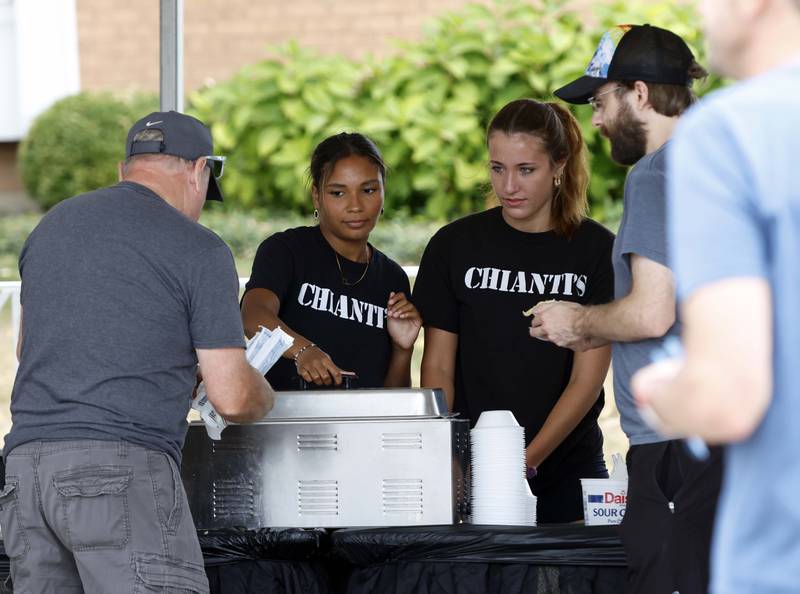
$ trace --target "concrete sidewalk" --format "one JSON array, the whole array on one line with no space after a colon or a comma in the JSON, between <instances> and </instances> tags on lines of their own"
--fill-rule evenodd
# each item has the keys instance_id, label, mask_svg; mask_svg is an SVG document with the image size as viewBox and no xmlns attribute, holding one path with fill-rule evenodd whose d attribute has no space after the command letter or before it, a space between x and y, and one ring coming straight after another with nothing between
<instances>
[{"instance_id":1,"label":"concrete sidewalk","mask_svg":"<svg viewBox=\"0 0 800 594\"><path fill-rule=\"evenodd\" d=\"M23 191L0 191L0 216L14 215L40 211L38 204L34 201Z\"/></svg>"}]
</instances>

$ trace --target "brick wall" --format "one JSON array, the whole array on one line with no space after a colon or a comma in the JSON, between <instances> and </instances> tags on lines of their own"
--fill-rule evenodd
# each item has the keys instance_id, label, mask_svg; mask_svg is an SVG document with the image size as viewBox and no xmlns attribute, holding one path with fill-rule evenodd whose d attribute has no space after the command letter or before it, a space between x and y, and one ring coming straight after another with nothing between
<instances>
[{"instance_id":1,"label":"brick wall","mask_svg":"<svg viewBox=\"0 0 800 594\"><path fill-rule=\"evenodd\" d=\"M431 17L467 4L470 0L184 0L184 76L186 93L212 81L225 80L245 64L255 62L264 56L266 45L296 40L302 45L323 52L359 56L365 53L384 54L392 49L391 39L417 39L421 33L421 25ZM83 90L141 91L159 92L159 0L76 0L81 86ZM0 146L0 201L7 200L6 193L22 189L16 165L16 142Z\"/></svg>"},{"instance_id":2,"label":"brick wall","mask_svg":"<svg viewBox=\"0 0 800 594\"><path fill-rule=\"evenodd\" d=\"M16 159L17 143L5 143L0 143L0 194L8 192L20 192L22 189L22 183L16 167ZM0 205L0 211L4 210Z\"/></svg>"},{"instance_id":3,"label":"brick wall","mask_svg":"<svg viewBox=\"0 0 800 594\"><path fill-rule=\"evenodd\" d=\"M392 50L392 39L414 39L420 36L423 23L439 13L466 5L471 0L184 0L184 74L186 91L194 89L209 81L226 79L245 64L256 61L265 55L265 46L294 39L303 46L317 49L321 52L359 56L367 53L384 54ZM159 83L159 0L76 0L80 58L81 88L88 90L145 90L157 92Z\"/></svg>"},{"instance_id":4,"label":"brick wall","mask_svg":"<svg viewBox=\"0 0 800 594\"><path fill-rule=\"evenodd\" d=\"M411 40L421 37L423 23L444 12L457 9L475 0L184 0L184 80L187 93L209 82L225 80L245 64L257 61L264 56L266 46L291 40L324 53L338 53L355 57L368 53L380 55L393 51L392 40ZM159 0L76 0L81 86L85 90L142 91L159 92ZM0 191L20 188L20 183L15 161L16 144L0 147ZM598 0L571 0L577 8ZM493 0L477 0L488 3Z\"/></svg>"}]
</instances>

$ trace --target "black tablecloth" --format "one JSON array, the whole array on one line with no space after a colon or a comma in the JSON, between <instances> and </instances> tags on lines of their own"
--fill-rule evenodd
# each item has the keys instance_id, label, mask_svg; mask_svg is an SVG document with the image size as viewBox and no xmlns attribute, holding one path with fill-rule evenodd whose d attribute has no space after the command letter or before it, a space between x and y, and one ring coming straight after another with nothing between
<instances>
[{"instance_id":1,"label":"black tablecloth","mask_svg":"<svg viewBox=\"0 0 800 594\"><path fill-rule=\"evenodd\" d=\"M383 528L376 529L308 530L304 529L200 531L199 536L212 593L241 594L252 592L291 594L364 594L378 592L398 594L509 594L519 592L529 594L618 594L624 591L625 556L614 527L554 526L527 528L461 525L455 526ZM7 575L8 562L4 550L0 550L0 577Z\"/></svg>"},{"instance_id":2,"label":"black tablecloth","mask_svg":"<svg viewBox=\"0 0 800 594\"><path fill-rule=\"evenodd\" d=\"M619 594L625 590L625 555L614 527L557 526L534 528L516 528L463 525L439 527L412 527L359 530L341 530L333 533L331 553L352 565L344 590L348 594L365 594L373 592L391 592L395 594L482 594L486 593L575 594Z\"/></svg>"},{"instance_id":3,"label":"black tablecloth","mask_svg":"<svg viewBox=\"0 0 800 594\"><path fill-rule=\"evenodd\" d=\"M323 551L329 549L329 533L321 529L312 530L298 529L273 530L269 529L251 530L230 530L199 531L198 536L203 553L211 594L243 594L252 592L298 594L331 594L329 571L319 559Z\"/></svg>"},{"instance_id":4,"label":"black tablecloth","mask_svg":"<svg viewBox=\"0 0 800 594\"><path fill-rule=\"evenodd\" d=\"M365 565L398 560L475 562L482 563L519 563L545 565L625 566L625 556L615 526L556 525L533 528L527 527L483 526L466 524L453 526L406 527L368 529L341 529L332 534L332 552L353 565Z\"/></svg>"},{"instance_id":5,"label":"black tablecloth","mask_svg":"<svg viewBox=\"0 0 800 594\"><path fill-rule=\"evenodd\" d=\"M322 551L329 549L329 532L323 529L272 529L265 528L256 530L235 529L198 531L198 537L203 554L206 567L228 564L247 559L265 559L299 561L312 559Z\"/></svg>"}]
</instances>

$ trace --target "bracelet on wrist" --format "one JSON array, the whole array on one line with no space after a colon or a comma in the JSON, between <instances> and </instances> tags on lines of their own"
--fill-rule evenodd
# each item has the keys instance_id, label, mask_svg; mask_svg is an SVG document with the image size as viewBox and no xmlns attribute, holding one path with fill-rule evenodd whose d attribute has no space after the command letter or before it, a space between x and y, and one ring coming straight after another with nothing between
<instances>
[{"instance_id":1,"label":"bracelet on wrist","mask_svg":"<svg viewBox=\"0 0 800 594\"><path fill-rule=\"evenodd\" d=\"M298 365L298 361L299 357L302 353L308 349L316 347L315 343L311 342L298 349L298 350L293 357L293 361L294 361L296 366Z\"/></svg>"}]
</instances>

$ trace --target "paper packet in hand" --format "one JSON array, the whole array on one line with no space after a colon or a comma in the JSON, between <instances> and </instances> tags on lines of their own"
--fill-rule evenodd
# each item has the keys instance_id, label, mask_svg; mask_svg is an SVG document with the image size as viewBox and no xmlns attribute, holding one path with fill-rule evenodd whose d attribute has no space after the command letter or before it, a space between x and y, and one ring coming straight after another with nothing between
<instances>
[{"instance_id":1,"label":"paper packet in hand","mask_svg":"<svg viewBox=\"0 0 800 594\"><path fill-rule=\"evenodd\" d=\"M294 339L279 327L274 330L270 330L262 326L248 343L246 351L246 358L248 363L263 375L267 373L287 349L292 346ZM192 402L192 408L198 412L205 424L207 433L212 440L220 440L222 432L227 425L226 421L214 408L208 400L204 384L202 382L198 387L196 396Z\"/></svg>"},{"instance_id":2,"label":"paper packet in hand","mask_svg":"<svg viewBox=\"0 0 800 594\"><path fill-rule=\"evenodd\" d=\"M225 419L219 414L208 400L204 384L202 382L197 389L197 395L192 401L191 408L198 412L206 427L207 433L212 440L220 440L222 432L227 425Z\"/></svg>"},{"instance_id":3,"label":"paper packet in hand","mask_svg":"<svg viewBox=\"0 0 800 594\"><path fill-rule=\"evenodd\" d=\"M289 348L293 345L294 339L279 327L276 328L272 331L260 325L260 331L249 341L246 352L246 357L249 364L255 368L264 376L284 353Z\"/></svg>"}]
</instances>

